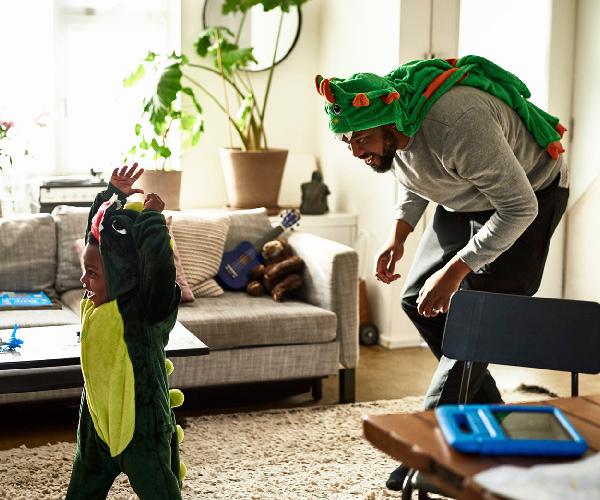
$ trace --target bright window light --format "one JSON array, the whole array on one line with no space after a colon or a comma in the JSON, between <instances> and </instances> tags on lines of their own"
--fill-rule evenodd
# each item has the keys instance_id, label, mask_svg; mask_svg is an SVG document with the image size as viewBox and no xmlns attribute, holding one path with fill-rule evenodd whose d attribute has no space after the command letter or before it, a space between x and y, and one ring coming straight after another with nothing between
<instances>
[{"instance_id":1,"label":"bright window light","mask_svg":"<svg viewBox=\"0 0 600 500\"><path fill-rule=\"evenodd\" d=\"M48 123L43 140L34 148L36 155L35 174L87 174L91 169L105 171L118 166L135 140L133 130L140 117L142 97L147 89L140 85L125 89L122 83L149 51L162 52L179 51L180 29L180 2L176 0L21 0L0 2L0 31L4 40L1 55L3 73L0 79L0 120L6 117L15 121L44 114Z\"/></svg>"},{"instance_id":2,"label":"bright window light","mask_svg":"<svg viewBox=\"0 0 600 500\"><path fill-rule=\"evenodd\" d=\"M16 148L15 167L33 169L43 172L51 172L54 167L54 129L52 119L53 115L54 97L53 9L51 1L41 1L23 0L16 2L4 1L0 3L0 33L3 41L0 51L0 120L14 122L15 140L24 146ZM19 151L25 148L31 153L26 159L18 155ZM41 128L35 124L39 121L47 126Z\"/></svg>"},{"instance_id":3,"label":"bright window light","mask_svg":"<svg viewBox=\"0 0 600 500\"><path fill-rule=\"evenodd\" d=\"M140 2L136 0L104 2L96 1L97 6L91 7L81 0L62 0L58 17L58 54L62 55L59 65L61 69L58 85L59 135L58 168L69 173L93 170L104 171L113 168L121 163L124 155L134 143L133 129L140 116L142 98L145 90L142 86L124 88L122 82L136 67L149 51L162 52L173 50L171 27L169 21L171 0L158 0Z\"/></svg>"}]
</instances>

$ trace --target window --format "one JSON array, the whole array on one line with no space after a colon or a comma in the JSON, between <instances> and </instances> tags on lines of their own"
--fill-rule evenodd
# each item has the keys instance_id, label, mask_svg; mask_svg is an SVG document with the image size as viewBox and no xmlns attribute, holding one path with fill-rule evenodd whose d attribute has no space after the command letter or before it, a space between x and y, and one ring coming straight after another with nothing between
<instances>
[{"instance_id":1,"label":"window","mask_svg":"<svg viewBox=\"0 0 600 500\"><path fill-rule=\"evenodd\" d=\"M48 125L43 143L35 146L44 150L44 155L36 154L35 172L60 174L87 173L90 169L107 170L118 165L134 141L133 129L140 116L144 87L123 88L122 82L136 67L149 50L160 52L179 50L180 28L180 2L175 0L21 0L17 2L4 2L0 8L1 32L8 33L15 51L2 50L3 67L13 67L7 87L0 87L0 112L24 114L25 110L34 115L48 112Z\"/></svg>"},{"instance_id":2,"label":"window","mask_svg":"<svg viewBox=\"0 0 600 500\"><path fill-rule=\"evenodd\" d=\"M52 3L48 0L37 2L30 0L16 2L0 2L0 31L3 41L0 50L0 120L13 122L16 139L20 142L27 143L27 149L32 153L25 165L29 167L33 165L42 173L51 172L54 166L54 129L52 121L54 96L53 12ZM33 125L38 118L48 126L41 128ZM23 158L14 158L21 165ZM18 151L24 149L19 146Z\"/></svg>"}]
</instances>

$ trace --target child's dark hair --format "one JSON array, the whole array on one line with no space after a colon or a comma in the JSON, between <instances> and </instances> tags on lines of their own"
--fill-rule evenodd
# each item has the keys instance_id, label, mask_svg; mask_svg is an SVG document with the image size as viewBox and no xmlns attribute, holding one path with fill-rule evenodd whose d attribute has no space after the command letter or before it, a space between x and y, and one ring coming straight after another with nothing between
<instances>
[{"instance_id":1,"label":"child's dark hair","mask_svg":"<svg viewBox=\"0 0 600 500\"><path fill-rule=\"evenodd\" d=\"M87 236L87 244L88 244L99 247L99 243L98 241L90 231Z\"/></svg>"}]
</instances>

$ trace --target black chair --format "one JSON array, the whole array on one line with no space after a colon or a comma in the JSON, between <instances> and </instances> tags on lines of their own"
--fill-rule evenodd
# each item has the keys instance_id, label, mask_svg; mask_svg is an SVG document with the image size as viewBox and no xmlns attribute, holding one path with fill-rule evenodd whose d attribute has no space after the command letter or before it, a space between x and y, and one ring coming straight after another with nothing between
<instances>
[{"instance_id":1,"label":"black chair","mask_svg":"<svg viewBox=\"0 0 600 500\"><path fill-rule=\"evenodd\" d=\"M578 373L600 374L600 304L586 301L530 297L474 291L460 291L453 295L445 326L442 351L446 357L464 362L459 399L460 403L468 403L470 377L473 363L480 362L571 372L571 396L578 396ZM443 494L431 487L425 475L412 472L405 482L406 494L403 487L403 498L411 498L413 487L419 488L419 498L426 498L425 490Z\"/></svg>"},{"instance_id":2,"label":"black chair","mask_svg":"<svg viewBox=\"0 0 600 500\"><path fill-rule=\"evenodd\" d=\"M596 374L600 372L600 304L586 301L530 297L473 291L459 291L453 296L445 328L442 350L445 356L465 362L463 372L459 402L467 402L471 369L474 362L482 362L571 372L571 396L578 396L578 373Z\"/></svg>"}]
</instances>

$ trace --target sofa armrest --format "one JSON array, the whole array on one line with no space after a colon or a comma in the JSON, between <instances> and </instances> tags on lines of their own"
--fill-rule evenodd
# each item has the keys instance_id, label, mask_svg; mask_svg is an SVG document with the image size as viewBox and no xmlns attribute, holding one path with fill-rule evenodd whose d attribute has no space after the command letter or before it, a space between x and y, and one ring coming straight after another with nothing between
<instances>
[{"instance_id":1,"label":"sofa armrest","mask_svg":"<svg viewBox=\"0 0 600 500\"><path fill-rule=\"evenodd\" d=\"M304 273L304 284L302 298L308 303L334 312L337 317L337 338L340 343L340 362L344 368L356 368L358 360L358 322L359 316L358 293L358 255L352 248L330 240L304 232L296 232L291 234L288 240L295 253L304 260L306 267Z\"/></svg>"}]
</instances>

